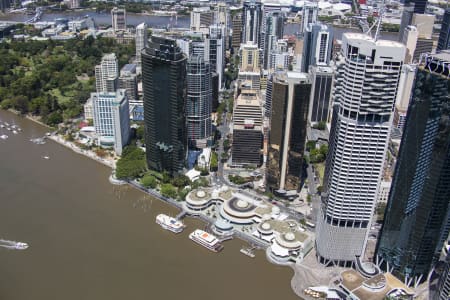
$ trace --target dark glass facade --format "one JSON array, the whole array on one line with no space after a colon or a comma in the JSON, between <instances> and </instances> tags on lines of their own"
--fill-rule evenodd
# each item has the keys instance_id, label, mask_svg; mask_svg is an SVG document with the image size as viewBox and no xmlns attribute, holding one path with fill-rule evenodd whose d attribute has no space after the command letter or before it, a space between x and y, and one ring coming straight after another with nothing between
<instances>
[{"instance_id":1,"label":"dark glass facade","mask_svg":"<svg viewBox=\"0 0 450 300\"><path fill-rule=\"evenodd\" d=\"M282 189L283 190L295 190L299 189L302 178L303 170L304 148L306 137L306 132L309 102L311 89L311 85L308 77L306 76L302 80L296 79L281 80L275 77L272 87L271 123L270 127L268 149L267 174L267 188L271 191ZM291 100L289 89L293 89ZM284 149L286 144L289 149ZM289 83L289 81L295 81L295 83Z\"/></svg>"},{"instance_id":2,"label":"dark glass facade","mask_svg":"<svg viewBox=\"0 0 450 300\"><path fill-rule=\"evenodd\" d=\"M450 9L447 9L444 14L441 28L439 36L438 44L436 50L437 51L445 50L450 48Z\"/></svg>"},{"instance_id":3,"label":"dark glass facade","mask_svg":"<svg viewBox=\"0 0 450 300\"><path fill-rule=\"evenodd\" d=\"M426 7L427 3L427 0L407 0L403 3L405 7L409 5L414 5L414 13L421 14L425 14Z\"/></svg>"},{"instance_id":4,"label":"dark glass facade","mask_svg":"<svg viewBox=\"0 0 450 300\"><path fill-rule=\"evenodd\" d=\"M442 245L448 234L448 214L450 199L450 108L449 96L450 86L448 64L450 53L443 53L438 55L425 57L418 69L412 97L409 107L394 177L390 193L381 234L377 246L377 254L399 277L420 278L425 279L434 261L438 258Z\"/></svg>"},{"instance_id":5,"label":"dark glass facade","mask_svg":"<svg viewBox=\"0 0 450 300\"><path fill-rule=\"evenodd\" d=\"M183 169L185 162L187 146L185 112L186 92L186 58L174 40L167 39L160 37L153 37L148 47L142 51L142 70L144 101L144 118L147 161L149 168L159 171L166 171L171 174L175 174Z\"/></svg>"}]
</instances>

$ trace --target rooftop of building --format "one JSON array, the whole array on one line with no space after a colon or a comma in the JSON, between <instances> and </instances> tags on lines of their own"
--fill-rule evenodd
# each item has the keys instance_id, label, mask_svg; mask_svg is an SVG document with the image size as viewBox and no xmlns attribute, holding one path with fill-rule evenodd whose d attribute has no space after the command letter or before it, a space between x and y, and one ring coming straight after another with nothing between
<instances>
[{"instance_id":1,"label":"rooftop of building","mask_svg":"<svg viewBox=\"0 0 450 300\"><path fill-rule=\"evenodd\" d=\"M378 46L385 46L402 48L405 47L402 43L394 41L388 40L378 39L376 40L368 34L351 32L345 32L347 33L343 33L343 39L344 37L350 40L358 40L370 42L375 44Z\"/></svg>"},{"instance_id":2,"label":"rooftop of building","mask_svg":"<svg viewBox=\"0 0 450 300\"><path fill-rule=\"evenodd\" d=\"M236 100L236 106L242 105L249 106L260 106L261 104L260 102L261 100L257 92L253 90L246 89L241 91L241 93Z\"/></svg>"},{"instance_id":3,"label":"rooftop of building","mask_svg":"<svg viewBox=\"0 0 450 300\"><path fill-rule=\"evenodd\" d=\"M298 72L292 71L284 72L286 71L282 71L280 72L276 72L274 75L274 82L285 82L292 81L300 83L306 83L310 81L310 78L308 73Z\"/></svg>"},{"instance_id":4,"label":"rooftop of building","mask_svg":"<svg viewBox=\"0 0 450 300\"><path fill-rule=\"evenodd\" d=\"M136 72L137 65L135 64L126 64L122 67L121 72L125 72L134 73Z\"/></svg>"}]
</instances>

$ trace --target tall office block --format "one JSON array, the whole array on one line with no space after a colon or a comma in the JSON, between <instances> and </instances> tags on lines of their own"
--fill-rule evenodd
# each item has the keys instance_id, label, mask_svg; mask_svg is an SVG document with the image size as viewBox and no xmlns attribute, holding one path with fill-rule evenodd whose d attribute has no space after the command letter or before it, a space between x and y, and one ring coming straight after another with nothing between
<instances>
[{"instance_id":1,"label":"tall office block","mask_svg":"<svg viewBox=\"0 0 450 300\"><path fill-rule=\"evenodd\" d=\"M401 43L374 39L367 35L354 33L344 33L342 37L342 49L337 61L337 66L333 96L334 107L329 142L329 152L327 156L322 197L322 203L317 221L316 236L317 255L321 263L327 264L350 265L364 253L368 234L378 193L378 188L382 178L383 169L392 123L392 108L395 101L402 63L405 56L405 47Z\"/></svg>"},{"instance_id":2,"label":"tall office block","mask_svg":"<svg viewBox=\"0 0 450 300\"><path fill-rule=\"evenodd\" d=\"M238 80L240 83L247 82L250 84L249 88L258 91L260 88L261 75L260 62L259 56L260 52L258 46L253 43L249 42L245 44L241 44L240 53L241 60L240 63L238 76Z\"/></svg>"},{"instance_id":3,"label":"tall office block","mask_svg":"<svg viewBox=\"0 0 450 300\"><path fill-rule=\"evenodd\" d=\"M417 44L419 33L416 26L410 25L405 28L405 29L402 42L406 47L406 52L405 63L409 64L413 63L413 59L415 55L415 51Z\"/></svg>"},{"instance_id":4,"label":"tall office block","mask_svg":"<svg viewBox=\"0 0 450 300\"><path fill-rule=\"evenodd\" d=\"M144 22L136 26L136 35L135 39L136 51L136 60L138 64L139 67L141 67L141 53L143 49L147 47L148 41L148 29L147 24Z\"/></svg>"},{"instance_id":5,"label":"tall office block","mask_svg":"<svg viewBox=\"0 0 450 300\"><path fill-rule=\"evenodd\" d=\"M285 70L287 70L291 61L291 57L288 51L288 47L287 40L280 39L274 44L269 52L266 63L266 67L269 72Z\"/></svg>"},{"instance_id":6,"label":"tall office block","mask_svg":"<svg viewBox=\"0 0 450 300\"><path fill-rule=\"evenodd\" d=\"M313 66L309 68L309 72L312 84L310 101L309 108L308 121L311 123L328 122L330 118L331 110L331 94L333 74L333 68L326 66Z\"/></svg>"},{"instance_id":7,"label":"tall office block","mask_svg":"<svg viewBox=\"0 0 450 300\"><path fill-rule=\"evenodd\" d=\"M420 14L424 14L426 10L426 8L427 0L405 0L404 4L405 8L407 6L413 6L414 9L414 13Z\"/></svg>"},{"instance_id":8,"label":"tall office block","mask_svg":"<svg viewBox=\"0 0 450 300\"><path fill-rule=\"evenodd\" d=\"M214 14L215 24L223 25L228 31L228 8L225 2L218 2L214 9L215 16Z\"/></svg>"},{"instance_id":9,"label":"tall office block","mask_svg":"<svg viewBox=\"0 0 450 300\"><path fill-rule=\"evenodd\" d=\"M188 144L190 148L206 148L211 139L212 131L211 115L212 109L212 78L209 63L204 61L203 57L199 56L193 56L188 60L187 67L187 97L186 110L187 132Z\"/></svg>"},{"instance_id":10,"label":"tall office block","mask_svg":"<svg viewBox=\"0 0 450 300\"><path fill-rule=\"evenodd\" d=\"M449 78L450 72L448 63L450 59L450 52L445 52L438 54L424 56L418 68L399 153L381 234L378 241L376 254L383 259L396 274L418 281L426 278L433 262L437 260L445 240L448 236L450 193L450 104L449 100L450 82Z\"/></svg>"},{"instance_id":11,"label":"tall office block","mask_svg":"<svg viewBox=\"0 0 450 300\"><path fill-rule=\"evenodd\" d=\"M415 65L404 64L402 67L397 96L395 105L394 109L394 113L393 126L399 129L403 132L403 130L405 123L409 104L413 87L416 71Z\"/></svg>"},{"instance_id":12,"label":"tall office block","mask_svg":"<svg viewBox=\"0 0 450 300\"><path fill-rule=\"evenodd\" d=\"M302 14L301 33L305 33L305 32L310 24L316 24L318 20L318 14L319 8L317 4L318 3L309 2L305 2L303 7Z\"/></svg>"},{"instance_id":13,"label":"tall office block","mask_svg":"<svg viewBox=\"0 0 450 300\"><path fill-rule=\"evenodd\" d=\"M125 89L127 96L128 100L138 100L138 89L137 84L136 65L134 64L127 64L123 66L120 72L119 83L119 88L121 89Z\"/></svg>"},{"instance_id":14,"label":"tall office block","mask_svg":"<svg viewBox=\"0 0 450 300\"><path fill-rule=\"evenodd\" d=\"M187 151L186 146L187 142L186 135L185 109L186 95L186 57L177 46L174 40L153 36L148 48L142 50L142 70L144 101L144 119L147 163L149 168L174 174L183 169Z\"/></svg>"},{"instance_id":15,"label":"tall office block","mask_svg":"<svg viewBox=\"0 0 450 300\"><path fill-rule=\"evenodd\" d=\"M262 152L263 130L262 109L260 97L256 91L248 90L243 90L236 100L233 112L233 133L232 156L232 165L254 165L259 166L261 163Z\"/></svg>"},{"instance_id":16,"label":"tall office block","mask_svg":"<svg viewBox=\"0 0 450 300\"><path fill-rule=\"evenodd\" d=\"M285 73L275 73L273 80L270 131L268 145L267 178L267 186L269 190L283 193L283 191L298 190L302 179L303 173L304 148L306 140L306 133L309 101L311 89L311 83L308 74L304 73L290 72Z\"/></svg>"},{"instance_id":17,"label":"tall office block","mask_svg":"<svg viewBox=\"0 0 450 300\"><path fill-rule=\"evenodd\" d=\"M233 49L239 49L240 45L242 41L242 26L243 22L242 17L242 13L238 12L236 13L235 14L231 16L232 20L232 43L231 45Z\"/></svg>"},{"instance_id":18,"label":"tall office block","mask_svg":"<svg viewBox=\"0 0 450 300\"><path fill-rule=\"evenodd\" d=\"M95 131L99 138L100 145L113 145L116 154L121 155L123 147L129 142L130 124L129 105L125 90L120 89L115 92L111 92L91 93L91 98L93 110L93 116Z\"/></svg>"},{"instance_id":19,"label":"tall office block","mask_svg":"<svg viewBox=\"0 0 450 300\"><path fill-rule=\"evenodd\" d=\"M332 33L326 25L320 24L309 24L304 33L304 42L302 64L302 71L307 72L310 65L315 66L320 65L324 66L329 64L331 56L333 38Z\"/></svg>"},{"instance_id":20,"label":"tall office block","mask_svg":"<svg viewBox=\"0 0 450 300\"><path fill-rule=\"evenodd\" d=\"M259 45L260 39L261 27L262 17L261 2L257 2L254 0L244 1L243 8L242 43L252 42L253 43Z\"/></svg>"},{"instance_id":21,"label":"tall office block","mask_svg":"<svg viewBox=\"0 0 450 300\"><path fill-rule=\"evenodd\" d=\"M209 26L213 24L214 22L214 11L211 11L209 7L195 7L192 12L191 10L190 26L190 30L193 31L205 31L206 34L208 31Z\"/></svg>"},{"instance_id":22,"label":"tall office block","mask_svg":"<svg viewBox=\"0 0 450 300\"><path fill-rule=\"evenodd\" d=\"M126 22L126 11L127 10L115 7L111 10L112 22L112 27L114 31L125 30L127 25Z\"/></svg>"},{"instance_id":23,"label":"tall office block","mask_svg":"<svg viewBox=\"0 0 450 300\"><path fill-rule=\"evenodd\" d=\"M222 25L211 25L209 28L209 33L206 38L205 42L206 44L205 46L210 57L204 58L209 61L212 74L213 73L217 73L219 78L219 90L224 89L224 79L225 57L225 27Z\"/></svg>"},{"instance_id":24,"label":"tall office block","mask_svg":"<svg viewBox=\"0 0 450 300\"><path fill-rule=\"evenodd\" d=\"M444 50L450 49L450 9L447 9L444 14L440 32L439 37L438 44L436 50L438 52Z\"/></svg>"},{"instance_id":25,"label":"tall office block","mask_svg":"<svg viewBox=\"0 0 450 300\"><path fill-rule=\"evenodd\" d=\"M277 41L283 37L284 19L284 13L278 10L270 11L266 12L267 8L265 5L261 33L261 43L260 41L262 52L262 65L264 69L269 69L269 57L272 52L277 48Z\"/></svg>"},{"instance_id":26,"label":"tall office block","mask_svg":"<svg viewBox=\"0 0 450 300\"><path fill-rule=\"evenodd\" d=\"M118 61L114 52L109 54L105 54L102 58L100 65L95 66L96 92L115 92L118 86L117 80L119 75Z\"/></svg>"}]
</instances>

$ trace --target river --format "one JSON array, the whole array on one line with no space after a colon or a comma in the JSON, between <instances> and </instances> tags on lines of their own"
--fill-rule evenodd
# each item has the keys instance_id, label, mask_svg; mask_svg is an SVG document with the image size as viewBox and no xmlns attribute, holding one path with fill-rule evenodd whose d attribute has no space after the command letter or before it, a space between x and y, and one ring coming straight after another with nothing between
<instances>
[{"instance_id":1,"label":"river","mask_svg":"<svg viewBox=\"0 0 450 300\"><path fill-rule=\"evenodd\" d=\"M190 24L190 16L180 16L177 18L172 18L168 16L146 16L146 15L127 13L127 24L135 26L143 22L147 23L148 26L154 28L165 28L170 23L172 27L185 28L189 28ZM61 18L74 19L88 15L92 17L97 25L111 25L111 17L110 13L104 12L98 13L91 10L82 10L80 11L70 11L62 13L60 12L51 12L45 11L42 17L41 21L53 21L57 18ZM0 20L16 21L21 22L25 21L31 18L31 16L19 13L19 14L0 15ZM332 27L334 38L341 39L343 32L360 32L360 30L344 28ZM284 35L292 35L299 31L299 24L286 24L284 28ZM382 39L397 40L398 33L381 32L380 35Z\"/></svg>"},{"instance_id":2,"label":"river","mask_svg":"<svg viewBox=\"0 0 450 300\"><path fill-rule=\"evenodd\" d=\"M11 300L31 299L35 300L62 299L68 300L155 299L261 299L297 299L290 286L293 271L289 268L270 264L262 251L256 252L256 258L252 259L241 254L239 250L245 243L237 239L224 243L225 249L220 253L212 253L189 240L187 235L196 228L203 228L205 224L193 219L185 219L188 227L183 233L176 235L164 230L154 222L157 213L177 214L175 209L128 186L116 187L107 182L111 170L50 140L44 145L33 144L28 139L43 136L46 131L44 127L0 109L0 120L19 125L24 130L17 135L0 128L0 135L6 134L10 137L6 140L0 140L0 239L13 240L27 242L31 247L23 251L0 248L0 299Z\"/></svg>"}]
</instances>

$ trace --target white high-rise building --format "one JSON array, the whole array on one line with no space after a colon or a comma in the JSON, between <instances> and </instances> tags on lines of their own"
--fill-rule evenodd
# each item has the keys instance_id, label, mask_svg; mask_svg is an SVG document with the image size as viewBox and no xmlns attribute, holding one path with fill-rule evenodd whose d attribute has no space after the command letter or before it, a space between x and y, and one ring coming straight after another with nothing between
<instances>
[{"instance_id":1,"label":"white high-rise building","mask_svg":"<svg viewBox=\"0 0 450 300\"><path fill-rule=\"evenodd\" d=\"M318 13L319 9L317 3L309 2L305 2L302 11L301 33L304 33L308 27L309 24L313 24L317 23L318 17Z\"/></svg>"},{"instance_id":2,"label":"white high-rise building","mask_svg":"<svg viewBox=\"0 0 450 300\"><path fill-rule=\"evenodd\" d=\"M344 33L342 39L342 49L337 61L333 98L334 104L329 143L329 152L327 156L322 197L322 204L318 214L316 234L316 249L319 262L326 264L352 265L359 256L364 254L369 231L381 180L393 117L392 110L396 99L401 70L406 51L405 46L397 42L381 40L375 40L368 35L356 33Z\"/></svg>"},{"instance_id":3,"label":"white high-rise building","mask_svg":"<svg viewBox=\"0 0 450 300\"><path fill-rule=\"evenodd\" d=\"M213 24L214 22L214 11L211 11L209 7L195 7L191 13L190 24L190 30L195 32L198 31L207 33L208 31L209 26Z\"/></svg>"},{"instance_id":4,"label":"white high-rise building","mask_svg":"<svg viewBox=\"0 0 450 300\"><path fill-rule=\"evenodd\" d=\"M320 24L309 24L306 29L304 33L303 58L302 56L302 69L304 72L308 72L310 66L325 66L329 64L331 56L333 35L331 30L326 25Z\"/></svg>"},{"instance_id":5,"label":"white high-rise building","mask_svg":"<svg viewBox=\"0 0 450 300\"><path fill-rule=\"evenodd\" d=\"M111 11L112 23L112 27L114 31L125 30L126 30L126 10L121 8L114 7Z\"/></svg>"},{"instance_id":6,"label":"white high-rise building","mask_svg":"<svg viewBox=\"0 0 450 300\"><path fill-rule=\"evenodd\" d=\"M139 69L141 66L141 51L145 48L147 47L148 41L148 35L147 24L144 22L136 26L135 44L136 46L136 59Z\"/></svg>"},{"instance_id":7,"label":"white high-rise building","mask_svg":"<svg viewBox=\"0 0 450 300\"><path fill-rule=\"evenodd\" d=\"M209 62L204 60L203 56L198 56L194 55L188 60L187 67L187 91L186 112L186 116L188 143L191 149L200 148L205 148L210 144L211 140L212 127L211 122L212 98L212 83Z\"/></svg>"},{"instance_id":8,"label":"white high-rise building","mask_svg":"<svg viewBox=\"0 0 450 300\"><path fill-rule=\"evenodd\" d=\"M253 0L243 2L243 18L242 39L242 43L252 42L259 45L260 41L261 33L262 11L262 6L261 2L257 2Z\"/></svg>"},{"instance_id":9,"label":"white high-rise building","mask_svg":"<svg viewBox=\"0 0 450 300\"><path fill-rule=\"evenodd\" d=\"M96 90L98 92L114 92L117 88L119 72L118 61L114 52L109 54L105 54L102 58L100 65L95 66Z\"/></svg>"},{"instance_id":10,"label":"white high-rise building","mask_svg":"<svg viewBox=\"0 0 450 300\"><path fill-rule=\"evenodd\" d=\"M99 138L100 145L107 146L113 146L116 154L121 155L123 147L128 143L130 131L130 122L129 105L125 90L120 88L117 92L113 92L91 93L95 131Z\"/></svg>"},{"instance_id":11,"label":"white high-rise building","mask_svg":"<svg viewBox=\"0 0 450 300\"><path fill-rule=\"evenodd\" d=\"M404 124L405 126L407 112L410 101L411 96L415 78L416 74L416 65L404 64L402 67L397 96L395 105L394 114L394 118L393 125L399 129L403 132Z\"/></svg>"}]
</instances>

